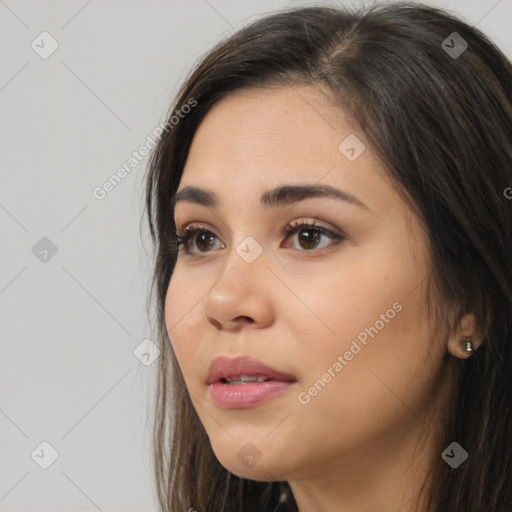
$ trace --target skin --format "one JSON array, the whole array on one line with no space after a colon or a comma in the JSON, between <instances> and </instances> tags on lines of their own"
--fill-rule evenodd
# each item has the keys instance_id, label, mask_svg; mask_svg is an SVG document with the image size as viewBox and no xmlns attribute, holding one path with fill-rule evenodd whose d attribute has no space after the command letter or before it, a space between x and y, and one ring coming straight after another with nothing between
<instances>
[{"instance_id":1,"label":"skin","mask_svg":"<svg viewBox=\"0 0 512 512\"><path fill-rule=\"evenodd\" d=\"M440 425L453 384L450 359L466 357L457 343L462 336L472 336L478 347L472 314L453 326L427 318L426 298L430 261L424 229L393 186L369 145L355 161L348 160L337 147L351 133L365 143L364 134L317 89L300 86L236 91L215 105L196 131L179 189L192 185L212 190L220 197L216 209L182 201L176 205L175 218L178 234L188 225L201 223L214 233L213 246L204 253L196 235L190 241L191 256L181 251L167 293L165 309L168 332L190 396L221 464L236 475L257 480L289 482L301 512L405 512L412 511L420 485L428 472L428 463L442 454L433 437ZM205 379L209 363L217 356L249 355L295 377L297 382L282 394L250 409L224 410L212 401ZM259 196L279 184L325 183L355 195L367 208L333 198L314 198L274 208L262 207ZM364 329L374 325L396 302L402 307L355 356L307 404L299 403L298 394L307 390L327 372ZM300 229L286 237L283 230L290 222L308 220L345 237L339 245L323 234L313 248L300 240ZM264 252L250 265L235 250L248 235L255 239ZM236 455L250 441L262 455L250 469Z\"/></svg>"}]
</instances>

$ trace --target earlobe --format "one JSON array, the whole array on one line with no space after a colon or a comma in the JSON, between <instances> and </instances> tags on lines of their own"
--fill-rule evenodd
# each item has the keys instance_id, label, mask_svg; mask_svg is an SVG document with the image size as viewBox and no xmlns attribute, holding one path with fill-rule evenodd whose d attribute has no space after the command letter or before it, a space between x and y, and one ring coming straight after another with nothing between
<instances>
[{"instance_id":1,"label":"earlobe","mask_svg":"<svg viewBox=\"0 0 512 512\"><path fill-rule=\"evenodd\" d=\"M455 357L461 359L466 359L472 356L482 343L482 337L476 326L476 320L474 314L471 313L464 315L453 329L448 340L448 351Z\"/></svg>"},{"instance_id":2,"label":"earlobe","mask_svg":"<svg viewBox=\"0 0 512 512\"><path fill-rule=\"evenodd\" d=\"M474 350L474 348L473 341L471 337L465 336L459 342L460 347L461 347L465 354L469 356L473 354Z\"/></svg>"}]
</instances>

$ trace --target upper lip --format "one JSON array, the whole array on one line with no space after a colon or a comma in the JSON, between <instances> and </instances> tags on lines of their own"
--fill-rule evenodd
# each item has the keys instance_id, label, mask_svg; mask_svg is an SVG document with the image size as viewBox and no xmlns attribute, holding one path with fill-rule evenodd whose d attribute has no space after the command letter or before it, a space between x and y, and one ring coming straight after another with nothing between
<instances>
[{"instance_id":1,"label":"upper lip","mask_svg":"<svg viewBox=\"0 0 512 512\"><path fill-rule=\"evenodd\" d=\"M250 357L244 356L233 358L219 356L211 362L207 376L207 384L211 384L219 381L222 379L230 379L244 375L251 376L255 375L276 380L289 381L297 380L290 374L279 371L265 364L260 361Z\"/></svg>"}]
</instances>

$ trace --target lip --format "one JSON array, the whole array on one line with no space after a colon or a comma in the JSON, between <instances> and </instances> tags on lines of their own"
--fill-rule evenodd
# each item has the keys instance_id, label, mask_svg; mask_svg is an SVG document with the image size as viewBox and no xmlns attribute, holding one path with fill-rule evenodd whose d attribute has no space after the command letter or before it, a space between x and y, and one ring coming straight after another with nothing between
<instances>
[{"instance_id":1,"label":"lip","mask_svg":"<svg viewBox=\"0 0 512 512\"><path fill-rule=\"evenodd\" d=\"M253 407L285 391L297 381L291 374L279 371L255 359L248 357L239 357L232 359L225 357L218 357L211 362L206 381L210 391L210 396L217 406L226 409L241 409ZM243 384L227 384L221 379L231 379L243 375L256 375L272 380L261 382L254 382Z\"/></svg>"},{"instance_id":2,"label":"lip","mask_svg":"<svg viewBox=\"0 0 512 512\"><path fill-rule=\"evenodd\" d=\"M207 376L206 384L212 384L218 382L223 378L230 379L243 375L258 375L267 378L279 381L296 381L295 377L290 374L279 371L267 365L256 359L250 357L244 356L233 358L219 356L211 362Z\"/></svg>"}]
</instances>

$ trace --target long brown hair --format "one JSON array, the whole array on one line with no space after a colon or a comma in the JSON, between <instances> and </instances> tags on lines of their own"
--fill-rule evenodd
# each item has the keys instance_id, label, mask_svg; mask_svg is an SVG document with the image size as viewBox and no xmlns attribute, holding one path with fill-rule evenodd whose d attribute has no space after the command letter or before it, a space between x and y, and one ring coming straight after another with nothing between
<instances>
[{"instance_id":1,"label":"long brown hair","mask_svg":"<svg viewBox=\"0 0 512 512\"><path fill-rule=\"evenodd\" d=\"M151 292L156 304L156 319L161 350L154 420L154 466L158 499L163 512L179 512L194 509L200 512L298 511L287 482L260 482L239 478L220 465L191 402L170 343L164 317L165 295L175 266L177 254L172 199L176 193L194 134L205 115L213 105L231 92L245 87L302 84L323 86L336 100L339 108L353 116L393 181L409 199L429 238L433 272L431 277L439 299L457 305L458 316L452 322L472 311L484 336L483 344L468 360L456 360L459 378L452 398L454 405L439 447L439 460L433 464L427 493L428 512L512 512L512 243L512 204L505 191L512 186L512 64L482 32L441 10L416 4L375 6L358 12L324 7L299 8L271 14L248 25L212 49L190 74L173 102L169 115L191 101L198 103L167 129L152 153L147 175L146 209L156 257ZM455 471L441 459L441 451L455 440L470 454L466 462Z\"/></svg>"}]
</instances>

